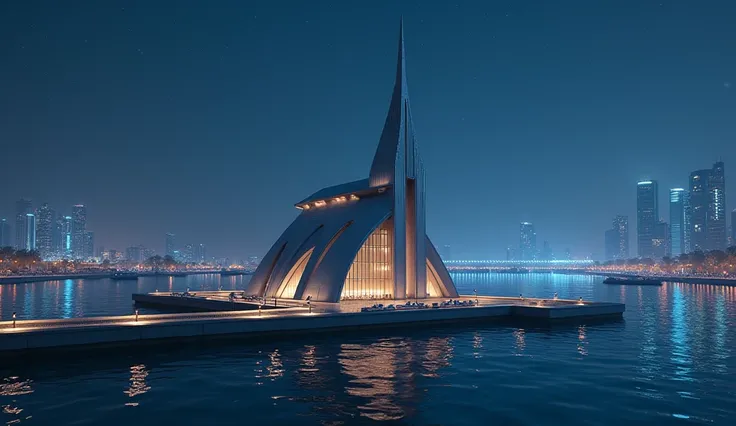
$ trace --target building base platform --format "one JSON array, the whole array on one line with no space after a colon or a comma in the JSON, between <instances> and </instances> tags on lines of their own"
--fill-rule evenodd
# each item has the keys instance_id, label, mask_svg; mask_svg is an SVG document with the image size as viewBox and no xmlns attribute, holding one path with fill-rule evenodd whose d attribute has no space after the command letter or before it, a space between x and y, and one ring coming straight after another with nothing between
<instances>
[{"instance_id":1,"label":"building base platform","mask_svg":"<svg viewBox=\"0 0 736 426\"><path fill-rule=\"evenodd\" d=\"M379 327L401 327L412 325L511 318L547 321L602 318L620 318L625 310L625 305L616 303L598 303L570 301L484 297L466 297L458 300L479 300L476 306L429 308L413 308L364 312L355 312L352 305L347 307L348 311L323 309L319 306L296 306L279 309L254 309L238 311L84 318L57 320L45 320L5 321L0 324L0 355L56 348L68 348L90 346L126 346L136 343L166 342L175 339L195 339L219 337L243 338L267 335L286 335L341 330L356 330ZM227 300L219 303L232 304Z\"/></svg>"}]
</instances>

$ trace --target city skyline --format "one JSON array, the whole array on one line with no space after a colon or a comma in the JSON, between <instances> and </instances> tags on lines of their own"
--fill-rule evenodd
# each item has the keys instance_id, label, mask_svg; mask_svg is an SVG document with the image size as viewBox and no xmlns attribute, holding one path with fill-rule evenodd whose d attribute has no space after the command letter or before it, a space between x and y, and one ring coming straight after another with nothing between
<instances>
[{"instance_id":1,"label":"city skyline","mask_svg":"<svg viewBox=\"0 0 736 426\"><path fill-rule=\"evenodd\" d=\"M576 257L603 256L603 234L614 213L636 218L631 182L651 178L660 181L659 206L667 205L667 188L689 187L686 173L728 155L736 133L734 126L736 65L727 36L735 31L726 17L733 4L715 2L690 11L670 5L631 4L624 12L583 2L535 8L468 2L457 6L384 4L366 11L365 19L356 19L348 4L299 6L299 13L284 16L277 5L227 5L214 11L206 23L196 19L196 10L177 10L178 20L156 4L117 8L101 4L89 8L52 6L39 12L28 5L3 5L3 32L11 42L1 48L9 64L0 71L3 81L16 81L0 102L0 133L8 158L34 158L6 164L10 176L32 176L7 189L0 201L0 215L14 224L14 202L22 197L63 207L76 199L93 209L87 224L98 246L124 248L140 244L161 249L161 234L173 232L237 259L262 253L296 215L279 207L331 182L358 179L367 166L371 138L381 126L391 61L381 53L400 13L413 36L408 47L414 65L437 71L414 78L414 116L425 124L418 132L429 170L447 169L427 193L427 229L439 246L451 245L456 258L505 258L505 247L518 245L518 223L533 222L541 240L560 250L569 247ZM726 173L727 200L735 200L736 175ZM82 78L92 68L117 84ZM114 155L100 157L100 143L114 151ZM693 20L694 29L682 32L682 23ZM654 45L665 48L656 57L649 54ZM56 54L78 58L60 64ZM659 26L653 31L648 23L655 17ZM452 140L452 151L438 148ZM318 158L335 167L320 167ZM514 185L504 184L513 175Z\"/></svg>"}]
</instances>

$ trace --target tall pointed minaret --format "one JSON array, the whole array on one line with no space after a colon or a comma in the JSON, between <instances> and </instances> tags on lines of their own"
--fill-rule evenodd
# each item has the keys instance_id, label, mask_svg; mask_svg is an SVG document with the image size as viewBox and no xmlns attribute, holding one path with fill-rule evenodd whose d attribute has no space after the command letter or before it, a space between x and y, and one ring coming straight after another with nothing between
<instances>
[{"instance_id":1,"label":"tall pointed minaret","mask_svg":"<svg viewBox=\"0 0 736 426\"><path fill-rule=\"evenodd\" d=\"M407 84L404 41L402 20L400 24L398 50L397 69L391 102L378 147L370 170L369 181L371 187L390 185L393 193L394 201L393 211L394 241L394 277L396 298L423 298L427 296L426 279L426 242L424 169L417 147L411 115Z\"/></svg>"}]
</instances>

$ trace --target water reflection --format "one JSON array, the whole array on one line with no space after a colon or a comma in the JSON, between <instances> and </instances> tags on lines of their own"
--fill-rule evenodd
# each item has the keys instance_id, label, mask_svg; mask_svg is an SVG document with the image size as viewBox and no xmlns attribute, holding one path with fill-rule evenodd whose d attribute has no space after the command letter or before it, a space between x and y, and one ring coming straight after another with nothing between
<instances>
[{"instance_id":1,"label":"water reflection","mask_svg":"<svg viewBox=\"0 0 736 426\"><path fill-rule=\"evenodd\" d=\"M425 347L424 354L422 358L423 376L428 377L435 378L439 377L439 373L440 369L450 366L453 355L453 346L450 338L444 337L435 337L429 339ZM474 349L479 350L482 346L475 347L478 341L482 341L482 339L477 333L474 339Z\"/></svg>"},{"instance_id":2,"label":"water reflection","mask_svg":"<svg viewBox=\"0 0 736 426\"><path fill-rule=\"evenodd\" d=\"M519 329L514 330L513 335L515 339L515 347L516 351L515 355L523 355L526 345L526 335L524 329L519 328Z\"/></svg>"},{"instance_id":3,"label":"water reflection","mask_svg":"<svg viewBox=\"0 0 736 426\"><path fill-rule=\"evenodd\" d=\"M716 371L722 374L726 374L726 365L725 363L729 356L730 352L726 343L726 337L729 321L728 321L726 304L724 291L716 296L715 311L715 328L714 337L715 343L712 349L713 351L713 355L716 361L715 364Z\"/></svg>"},{"instance_id":4,"label":"water reflection","mask_svg":"<svg viewBox=\"0 0 736 426\"><path fill-rule=\"evenodd\" d=\"M149 373L147 370L145 365L140 364L138 365L134 365L130 367L130 380L129 388L123 392L131 398L133 398L139 395L144 394L152 388L146 384L146 379ZM126 406L138 406L140 402L136 401L135 401L125 403Z\"/></svg>"},{"instance_id":5,"label":"water reflection","mask_svg":"<svg viewBox=\"0 0 736 426\"><path fill-rule=\"evenodd\" d=\"M62 318L72 318L73 309L72 308L74 300L73 293L73 280L68 279L64 280L63 289L63 299L62 303L63 309Z\"/></svg>"},{"instance_id":6,"label":"water reflection","mask_svg":"<svg viewBox=\"0 0 736 426\"><path fill-rule=\"evenodd\" d=\"M23 380L16 376L12 376L4 379L0 385L0 396L7 397L12 397L26 395L33 393L32 382L31 380ZM8 419L5 424L16 424L32 418L32 416L27 414L23 415L24 409L17 405L18 401L17 398L11 398L9 402L2 405L3 413Z\"/></svg>"},{"instance_id":7,"label":"water reflection","mask_svg":"<svg viewBox=\"0 0 736 426\"><path fill-rule=\"evenodd\" d=\"M352 344L344 344L340 345L339 363L342 368L341 372L349 378L349 384L344 388L348 395L360 398L365 401L357 406L361 415L374 420L395 420L400 419L405 415L403 410L396 402L396 363L397 353L404 343L399 340L383 340L370 345Z\"/></svg>"},{"instance_id":8,"label":"water reflection","mask_svg":"<svg viewBox=\"0 0 736 426\"><path fill-rule=\"evenodd\" d=\"M586 326L582 325L578 327L578 339L577 350L580 355L584 356L588 355L587 347L588 343L586 339Z\"/></svg>"},{"instance_id":9,"label":"water reflection","mask_svg":"<svg viewBox=\"0 0 736 426\"><path fill-rule=\"evenodd\" d=\"M268 372L267 377L272 378L282 377L284 372L283 365L278 349L277 349L269 354L269 358L270 364L266 367Z\"/></svg>"},{"instance_id":10,"label":"water reflection","mask_svg":"<svg viewBox=\"0 0 736 426\"><path fill-rule=\"evenodd\" d=\"M626 302L625 321L565 323L549 327L513 327L505 323L479 324L314 336L306 335L286 340L224 344L215 349L206 345L182 352L157 347L148 356L136 349L134 369L128 357L78 361L52 361L75 366L60 369L50 360L19 367L5 365L2 376L31 377L34 394L1 398L3 420L23 420L31 411L36 424L146 424L154 422L147 410L154 410L177 424L192 423L195 411L209 411L214 425L245 414L254 424L289 424L293 423L346 425L383 420L403 424L476 424L493 417L503 424L624 424L634 418L650 425L672 421L672 413L708 424L728 424L736 415L732 393L736 359L733 355L736 339L736 289L669 283L657 288L606 286L588 276L575 285L565 285L548 277L535 278L524 286L530 296L545 296L555 285L569 293L593 294L595 299ZM129 288L121 282L112 293L107 291L103 282L87 287L85 297L95 296L97 302L118 294L129 302L125 291L142 291L151 284L144 281ZM131 381L124 400L133 406L145 398L144 409L131 409L121 404L120 372L131 370ZM487 293L517 293L518 283L510 278L484 288ZM150 393L148 372L159 369L168 373L165 385ZM61 281L51 300L61 307L65 282ZM154 282L162 290L169 284L169 277ZM7 301L13 288L5 286L0 295ZM22 379L14 378L15 389L23 389ZM23 304L23 288L18 288L18 303ZM186 282L176 278L173 286L187 286ZM127 417L116 417L112 410L122 410ZM79 303L90 305L75 297L74 310Z\"/></svg>"},{"instance_id":11,"label":"water reflection","mask_svg":"<svg viewBox=\"0 0 736 426\"><path fill-rule=\"evenodd\" d=\"M690 377L691 369L691 362L690 349L687 332L687 316L682 288L680 286L676 286L673 293L672 312L672 332L671 336L672 348L671 359L675 366L675 375L674 380L689 381L694 380Z\"/></svg>"}]
</instances>

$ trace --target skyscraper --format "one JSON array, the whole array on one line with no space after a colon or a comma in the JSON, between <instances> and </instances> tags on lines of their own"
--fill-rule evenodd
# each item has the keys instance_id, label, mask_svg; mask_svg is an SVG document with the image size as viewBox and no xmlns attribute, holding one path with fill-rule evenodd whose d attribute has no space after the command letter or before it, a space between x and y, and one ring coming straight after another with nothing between
<instances>
[{"instance_id":1,"label":"skyscraper","mask_svg":"<svg viewBox=\"0 0 736 426\"><path fill-rule=\"evenodd\" d=\"M132 262L140 262L145 259L142 258L145 247L140 245L138 246L133 246L126 248L126 260Z\"/></svg>"},{"instance_id":2,"label":"skyscraper","mask_svg":"<svg viewBox=\"0 0 736 426\"><path fill-rule=\"evenodd\" d=\"M189 263L187 262L192 262L194 258L194 245L192 244L186 244L183 251L182 256L183 261Z\"/></svg>"},{"instance_id":3,"label":"skyscraper","mask_svg":"<svg viewBox=\"0 0 736 426\"><path fill-rule=\"evenodd\" d=\"M70 258L73 256L72 245L73 235L72 237L73 220L71 216L64 216L60 218L60 225L61 243L60 256L66 258Z\"/></svg>"},{"instance_id":4,"label":"skyscraper","mask_svg":"<svg viewBox=\"0 0 736 426\"><path fill-rule=\"evenodd\" d=\"M708 248L711 250L725 250L727 238L725 176L724 169L724 163L719 161L714 164L709 175L708 184L709 201L707 223L707 234Z\"/></svg>"},{"instance_id":5,"label":"skyscraper","mask_svg":"<svg viewBox=\"0 0 736 426\"><path fill-rule=\"evenodd\" d=\"M690 177L689 222L691 249L703 251L712 250L722 250L726 248L727 231L726 220L726 205L724 162L716 162L711 169L699 170L691 173Z\"/></svg>"},{"instance_id":6,"label":"skyscraper","mask_svg":"<svg viewBox=\"0 0 736 426\"><path fill-rule=\"evenodd\" d=\"M671 255L670 244L670 238L669 223L659 220L655 226L652 241L652 255L651 257L659 259L670 256Z\"/></svg>"},{"instance_id":7,"label":"skyscraper","mask_svg":"<svg viewBox=\"0 0 736 426\"><path fill-rule=\"evenodd\" d=\"M10 223L4 218L0 220L0 248L5 247L12 246Z\"/></svg>"},{"instance_id":8,"label":"skyscraper","mask_svg":"<svg viewBox=\"0 0 736 426\"><path fill-rule=\"evenodd\" d=\"M84 236L84 243L83 258L88 259L94 257L94 231L85 231Z\"/></svg>"},{"instance_id":9,"label":"skyscraper","mask_svg":"<svg viewBox=\"0 0 736 426\"><path fill-rule=\"evenodd\" d=\"M616 229L608 229L605 233L605 260L610 261L617 260L619 252L619 235Z\"/></svg>"},{"instance_id":10,"label":"skyscraper","mask_svg":"<svg viewBox=\"0 0 736 426\"><path fill-rule=\"evenodd\" d=\"M165 255L172 256L173 258L174 254L175 249L176 251L175 244L175 234L171 233L166 233L165 246Z\"/></svg>"},{"instance_id":11,"label":"skyscraper","mask_svg":"<svg viewBox=\"0 0 736 426\"><path fill-rule=\"evenodd\" d=\"M659 217L658 204L658 185L656 181L640 181L637 185L637 242L638 256L642 258L650 258L654 256L652 241L655 233L655 228L658 222Z\"/></svg>"},{"instance_id":12,"label":"skyscraper","mask_svg":"<svg viewBox=\"0 0 736 426\"><path fill-rule=\"evenodd\" d=\"M520 225L520 251L522 260L533 260L536 256L536 235L533 224L528 222L522 222Z\"/></svg>"},{"instance_id":13,"label":"skyscraper","mask_svg":"<svg viewBox=\"0 0 736 426\"><path fill-rule=\"evenodd\" d=\"M36 211L36 247L41 257L45 259L50 257L53 253L53 246L52 248L55 213L53 209L47 203L43 203Z\"/></svg>"},{"instance_id":14,"label":"skyscraper","mask_svg":"<svg viewBox=\"0 0 736 426\"><path fill-rule=\"evenodd\" d=\"M35 215L31 213L27 213L25 223L23 230L25 234L23 245L20 249L31 251L32 250L36 250L36 219Z\"/></svg>"},{"instance_id":15,"label":"skyscraper","mask_svg":"<svg viewBox=\"0 0 736 426\"><path fill-rule=\"evenodd\" d=\"M19 250L25 249L27 240L27 214L32 213L32 208L31 201L26 199L21 199L16 202L15 248Z\"/></svg>"},{"instance_id":16,"label":"skyscraper","mask_svg":"<svg viewBox=\"0 0 736 426\"><path fill-rule=\"evenodd\" d=\"M201 263L205 262L206 258L206 248L204 244L198 244L194 246L194 262L199 263Z\"/></svg>"},{"instance_id":17,"label":"skyscraper","mask_svg":"<svg viewBox=\"0 0 736 426\"><path fill-rule=\"evenodd\" d=\"M670 220L669 226L670 230L671 256L677 256L687 253L685 241L685 207L686 191L681 188L675 188L670 190L670 202L669 206Z\"/></svg>"},{"instance_id":18,"label":"skyscraper","mask_svg":"<svg viewBox=\"0 0 736 426\"><path fill-rule=\"evenodd\" d=\"M691 173L690 178L690 242L692 251L705 251L708 249L707 238L707 220L709 204L709 196L708 185L710 170L699 170Z\"/></svg>"},{"instance_id":19,"label":"skyscraper","mask_svg":"<svg viewBox=\"0 0 736 426\"><path fill-rule=\"evenodd\" d=\"M75 259L81 259L87 257L86 221L87 215L86 206L79 204L73 206L72 211L72 255Z\"/></svg>"},{"instance_id":20,"label":"skyscraper","mask_svg":"<svg viewBox=\"0 0 736 426\"><path fill-rule=\"evenodd\" d=\"M617 235L617 243L618 247L616 255L616 259L628 259L630 255L629 244L629 235L628 216L622 215L618 215L614 217L612 229L616 231Z\"/></svg>"},{"instance_id":21,"label":"skyscraper","mask_svg":"<svg viewBox=\"0 0 736 426\"><path fill-rule=\"evenodd\" d=\"M690 199L690 192L686 190L682 192L683 204L683 222L682 226L683 232L683 240L681 249L683 253L689 253L693 251L692 246L692 227L691 223L692 211Z\"/></svg>"}]
</instances>

